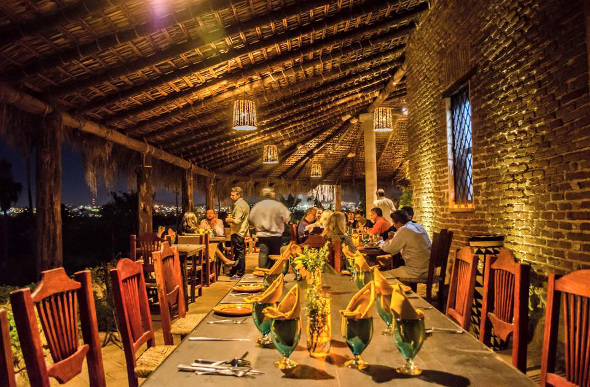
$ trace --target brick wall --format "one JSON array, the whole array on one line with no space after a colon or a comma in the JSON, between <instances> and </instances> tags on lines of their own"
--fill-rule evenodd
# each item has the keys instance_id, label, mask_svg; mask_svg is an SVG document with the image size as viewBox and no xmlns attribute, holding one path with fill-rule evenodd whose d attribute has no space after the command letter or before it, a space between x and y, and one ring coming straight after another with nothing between
<instances>
[{"instance_id":1,"label":"brick wall","mask_svg":"<svg viewBox=\"0 0 590 387\"><path fill-rule=\"evenodd\" d=\"M440 0L433 3L430 12L410 39L406 56L408 100L409 176L414 192L413 202L417 217L431 233L445 227L455 231L454 249L466 244L469 236L482 233L505 234L507 247L513 250L517 258L531 263L537 272L563 272L590 267L590 105L585 20L582 0L562 1L446 1ZM472 103L474 212L450 212L449 207L446 112L442 93L474 66L475 71L470 80L470 94Z\"/></svg>"}]
</instances>

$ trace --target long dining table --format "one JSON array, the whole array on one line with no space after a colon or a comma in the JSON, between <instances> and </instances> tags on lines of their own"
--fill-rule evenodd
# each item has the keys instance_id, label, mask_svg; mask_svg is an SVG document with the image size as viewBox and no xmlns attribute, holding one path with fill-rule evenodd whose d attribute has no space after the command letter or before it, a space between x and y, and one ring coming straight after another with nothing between
<instances>
[{"instance_id":1,"label":"long dining table","mask_svg":"<svg viewBox=\"0 0 590 387\"><path fill-rule=\"evenodd\" d=\"M395 369L403 365L404 360L395 345L393 337L380 334L387 327L374 309L374 332L371 342L362 354L362 358L371 365L364 372L347 368L342 364L353 356L341 334L341 322L339 311L344 309L357 290L350 278L334 274L324 274L323 283L332 300L332 337L330 354L324 360L309 357L306 347L305 314L302 308L302 332L299 344L290 357L300 365L290 371L280 371L273 363L282 357L276 349L258 347L254 340L260 336L250 317L242 324L211 324L207 322L228 318L217 316L211 311L188 337L184 339L175 350L144 382L143 386L177 386L190 385L211 386L227 385L238 386L264 385L301 386L302 382L309 386L352 386L402 383L411 385L476 386L484 385L505 386L535 386L531 380L484 345L467 332L461 334L442 332L435 332L427 338L421 350L414 360L423 371L419 377L408 377L398 374ZM241 357L246 351L254 369L265 372L259 375L240 377L217 375L199 375L177 369L179 364L189 364L198 358L216 361ZM448 328L460 330L459 326L414 293L409 299L416 308L423 308L426 327ZM297 283L301 288L301 303L305 302L305 282L297 282L290 273L286 278L285 292ZM250 341L188 341L191 336L250 339ZM219 303L240 303L241 298L230 291ZM246 274L240 282L256 281L255 277Z\"/></svg>"}]
</instances>

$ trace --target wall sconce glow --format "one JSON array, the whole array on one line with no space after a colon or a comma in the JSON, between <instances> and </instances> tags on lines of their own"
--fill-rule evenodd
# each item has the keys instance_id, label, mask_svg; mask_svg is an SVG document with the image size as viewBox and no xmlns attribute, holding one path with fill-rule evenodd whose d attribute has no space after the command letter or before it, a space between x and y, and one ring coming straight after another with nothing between
<instances>
[{"instance_id":1,"label":"wall sconce glow","mask_svg":"<svg viewBox=\"0 0 590 387\"><path fill-rule=\"evenodd\" d=\"M275 145L265 145L263 151L263 164L278 164L278 147Z\"/></svg>"},{"instance_id":2,"label":"wall sconce glow","mask_svg":"<svg viewBox=\"0 0 590 387\"><path fill-rule=\"evenodd\" d=\"M311 178L321 178L322 176L322 168L321 164L317 163L311 165Z\"/></svg>"},{"instance_id":3,"label":"wall sconce glow","mask_svg":"<svg viewBox=\"0 0 590 387\"><path fill-rule=\"evenodd\" d=\"M374 114L374 132L389 132L393 130L394 118L393 109L386 107L380 107L375 109Z\"/></svg>"},{"instance_id":4,"label":"wall sconce glow","mask_svg":"<svg viewBox=\"0 0 590 387\"><path fill-rule=\"evenodd\" d=\"M408 115L408 111L407 107L402 107L402 114L404 115Z\"/></svg>"},{"instance_id":5,"label":"wall sconce glow","mask_svg":"<svg viewBox=\"0 0 590 387\"><path fill-rule=\"evenodd\" d=\"M256 113L255 101L244 99L234 101L233 114L233 121L232 128L238 130L244 131L257 130Z\"/></svg>"}]
</instances>

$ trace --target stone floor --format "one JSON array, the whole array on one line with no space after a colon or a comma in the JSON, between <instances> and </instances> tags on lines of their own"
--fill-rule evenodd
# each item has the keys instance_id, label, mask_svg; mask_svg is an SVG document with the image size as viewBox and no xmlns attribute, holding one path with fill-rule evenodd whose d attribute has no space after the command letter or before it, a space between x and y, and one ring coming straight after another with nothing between
<instances>
[{"instance_id":1,"label":"stone floor","mask_svg":"<svg viewBox=\"0 0 590 387\"><path fill-rule=\"evenodd\" d=\"M123 386L127 385L127 375L124 351L112 342L102 348L102 352L107 384L109 386ZM208 313L212 307L218 303L233 286L236 281L232 281L226 276L220 276L219 281L204 289L203 296L197 298L196 302L189 305L189 314L193 314ZM89 383L85 364L82 373L72 380L64 385L68 387L87 387ZM251 272L254 267L257 266L258 258L258 253L249 253L246 258L247 272ZM156 342L163 345L163 339L161 327L159 321L159 316L153 316L154 320L154 327L156 338ZM526 374L534 379L538 379L539 373L538 367L532 367ZM499 354L506 362L511 363L510 352ZM24 387L30 385L22 380L18 380L18 386ZM425 289L420 286L417 291L420 295L424 296ZM55 380L51 379L51 385L55 387L59 385ZM179 338L175 337L175 344L180 342ZM104 333L101 333L101 341L104 337Z\"/></svg>"}]
</instances>

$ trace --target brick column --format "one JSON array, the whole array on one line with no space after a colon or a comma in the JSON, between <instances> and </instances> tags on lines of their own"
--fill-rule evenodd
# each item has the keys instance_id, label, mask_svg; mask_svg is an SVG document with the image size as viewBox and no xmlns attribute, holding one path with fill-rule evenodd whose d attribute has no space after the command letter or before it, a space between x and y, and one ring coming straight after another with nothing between
<instances>
[{"instance_id":1,"label":"brick column","mask_svg":"<svg viewBox=\"0 0 590 387\"><path fill-rule=\"evenodd\" d=\"M375 135L373 125L373 113L364 113L359 116L361 123L361 128L364 134L365 158L365 191L366 203L365 214L367 217L372 205L372 204L375 199L375 193L377 189L377 176L376 153Z\"/></svg>"}]
</instances>

